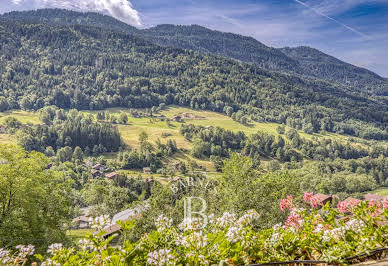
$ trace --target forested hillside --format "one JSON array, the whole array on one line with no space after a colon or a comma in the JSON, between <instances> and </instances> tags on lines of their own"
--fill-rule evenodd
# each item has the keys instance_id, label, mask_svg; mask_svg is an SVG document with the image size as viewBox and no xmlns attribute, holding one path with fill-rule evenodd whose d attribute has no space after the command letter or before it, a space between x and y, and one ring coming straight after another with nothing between
<instances>
[{"instance_id":1,"label":"forested hillside","mask_svg":"<svg viewBox=\"0 0 388 266\"><path fill-rule=\"evenodd\" d=\"M255 66L224 58L192 51L159 46L137 36L98 28L78 25L64 26L17 22L4 19L0 23L1 92L0 105L1 110L14 109L36 110L49 105L55 105L61 108L100 109L111 107L148 108L162 104L174 104L226 113L238 121L245 123L251 121L270 121L284 123L307 132L331 131L373 139L387 139L386 128L388 117L387 105L373 99L358 95L346 87L326 82L267 71Z\"/></svg>"},{"instance_id":2,"label":"forested hillside","mask_svg":"<svg viewBox=\"0 0 388 266\"><path fill-rule=\"evenodd\" d=\"M235 59L249 63L253 63L264 69L312 77L337 82L353 90L371 95L388 96L388 81L369 70L349 64L309 47L284 48L278 49L267 46L251 37L211 30L197 25L184 26L166 25L160 25L152 28L140 30L110 17L91 12L83 13L59 9L42 9L42 10L22 12L13 12L3 15L4 18L33 22L66 25L82 25L99 27L138 35L157 44L179 48L195 50L200 52L213 54ZM379 98L387 103L387 98Z\"/></svg>"}]
</instances>

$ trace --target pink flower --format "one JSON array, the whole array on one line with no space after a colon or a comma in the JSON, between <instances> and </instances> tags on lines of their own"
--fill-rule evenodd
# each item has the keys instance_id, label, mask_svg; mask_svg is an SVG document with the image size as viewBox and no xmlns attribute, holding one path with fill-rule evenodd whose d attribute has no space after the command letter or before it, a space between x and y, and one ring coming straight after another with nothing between
<instances>
[{"instance_id":1,"label":"pink flower","mask_svg":"<svg viewBox=\"0 0 388 266\"><path fill-rule=\"evenodd\" d=\"M353 198L349 198L344 201L340 202L339 201L337 207L341 213L344 213L351 212L353 208L359 204L361 200Z\"/></svg>"},{"instance_id":2,"label":"pink flower","mask_svg":"<svg viewBox=\"0 0 388 266\"><path fill-rule=\"evenodd\" d=\"M280 203L280 208L282 212L286 212L285 211L287 208L292 209L293 207L293 197L294 196L291 195L287 196L287 198L281 200Z\"/></svg>"},{"instance_id":3,"label":"pink flower","mask_svg":"<svg viewBox=\"0 0 388 266\"><path fill-rule=\"evenodd\" d=\"M304 201L306 202L310 202L314 195L312 192L305 192L303 198Z\"/></svg>"},{"instance_id":4,"label":"pink flower","mask_svg":"<svg viewBox=\"0 0 388 266\"><path fill-rule=\"evenodd\" d=\"M310 200L310 204L312 208L317 208L320 203L318 199L316 197L312 197Z\"/></svg>"},{"instance_id":5,"label":"pink flower","mask_svg":"<svg viewBox=\"0 0 388 266\"><path fill-rule=\"evenodd\" d=\"M287 228L290 227L299 228L301 224L302 220L300 216L292 212L288 217L285 223L285 227Z\"/></svg>"},{"instance_id":6,"label":"pink flower","mask_svg":"<svg viewBox=\"0 0 388 266\"><path fill-rule=\"evenodd\" d=\"M383 203L383 208L387 210L388 210L388 196L384 198Z\"/></svg>"},{"instance_id":7,"label":"pink flower","mask_svg":"<svg viewBox=\"0 0 388 266\"><path fill-rule=\"evenodd\" d=\"M347 207L345 202L338 202L338 203L337 207L340 212L342 213L346 213L347 211Z\"/></svg>"}]
</instances>

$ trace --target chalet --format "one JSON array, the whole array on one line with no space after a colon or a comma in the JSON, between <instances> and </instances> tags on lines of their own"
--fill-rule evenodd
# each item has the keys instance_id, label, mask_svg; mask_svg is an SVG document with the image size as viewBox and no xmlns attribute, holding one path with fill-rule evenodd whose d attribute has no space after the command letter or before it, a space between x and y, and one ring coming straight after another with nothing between
<instances>
[{"instance_id":1,"label":"chalet","mask_svg":"<svg viewBox=\"0 0 388 266\"><path fill-rule=\"evenodd\" d=\"M183 119L180 115L176 115L172 117L174 118L170 119L175 122L183 122L184 120Z\"/></svg>"},{"instance_id":2,"label":"chalet","mask_svg":"<svg viewBox=\"0 0 388 266\"><path fill-rule=\"evenodd\" d=\"M0 134L6 134L7 132L7 127L4 125L0 125Z\"/></svg>"},{"instance_id":3,"label":"chalet","mask_svg":"<svg viewBox=\"0 0 388 266\"><path fill-rule=\"evenodd\" d=\"M107 179L113 179L119 175L120 174L116 172L113 172L109 173L105 175Z\"/></svg>"},{"instance_id":4,"label":"chalet","mask_svg":"<svg viewBox=\"0 0 388 266\"><path fill-rule=\"evenodd\" d=\"M98 163L99 164L97 164L93 166L92 165L92 169L102 171L104 170L104 166Z\"/></svg>"},{"instance_id":5,"label":"chalet","mask_svg":"<svg viewBox=\"0 0 388 266\"><path fill-rule=\"evenodd\" d=\"M75 229L83 229L90 228L90 226L91 218L87 216L81 216L74 218L72 221L72 228Z\"/></svg>"},{"instance_id":6,"label":"chalet","mask_svg":"<svg viewBox=\"0 0 388 266\"><path fill-rule=\"evenodd\" d=\"M99 170L92 170L91 173L93 179L103 176L105 174L101 171Z\"/></svg>"},{"instance_id":7,"label":"chalet","mask_svg":"<svg viewBox=\"0 0 388 266\"><path fill-rule=\"evenodd\" d=\"M152 172L150 167L144 167L143 169L143 173L146 174L151 174Z\"/></svg>"},{"instance_id":8,"label":"chalet","mask_svg":"<svg viewBox=\"0 0 388 266\"><path fill-rule=\"evenodd\" d=\"M329 202L330 203L331 203L333 198L334 197L323 194L317 193L319 194L314 195L314 197L317 201L318 205L322 206Z\"/></svg>"},{"instance_id":9,"label":"chalet","mask_svg":"<svg viewBox=\"0 0 388 266\"><path fill-rule=\"evenodd\" d=\"M156 117L162 121L165 121L166 120L166 116L165 115L161 115Z\"/></svg>"},{"instance_id":10,"label":"chalet","mask_svg":"<svg viewBox=\"0 0 388 266\"><path fill-rule=\"evenodd\" d=\"M103 230L105 233L102 237L107 238L115 234L121 234L121 227L118 223L119 221L124 222L129 221L133 219L137 219L141 216L141 212L148 207L141 205L138 206L132 209L128 209L116 214L113 216L111 225L106 226ZM118 238L116 238L110 243L114 245L118 243Z\"/></svg>"},{"instance_id":11,"label":"chalet","mask_svg":"<svg viewBox=\"0 0 388 266\"><path fill-rule=\"evenodd\" d=\"M194 119L195 117L196 116L191 113L183 113L182 116L187 119Z\"/></svg>"},{"instance_id":12,"label":"chalet","mask_svg":"<svg viewBox=\"0 0 388 266\"><path fill-rule=\"evenodd\" d=\"M384 197L376 194L366 194L364 197L365 200L369 202L382 202L384 199Z\"/></svg>"}]
</instances>

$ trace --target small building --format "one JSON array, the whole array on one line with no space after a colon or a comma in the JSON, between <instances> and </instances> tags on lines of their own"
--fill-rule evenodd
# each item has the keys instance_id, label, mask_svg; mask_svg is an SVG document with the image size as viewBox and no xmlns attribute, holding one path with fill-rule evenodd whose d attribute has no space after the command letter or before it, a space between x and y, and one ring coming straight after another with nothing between
<instances>
[{"instance_id":1,"label":"small building","mask_svg":"<svg viewBox=\"0 0 388 266\"><path fill-rule=\"evenodd\" d=\"M72 221L72 228L75 229L85 229L90 228L90 226L91 218L87 216L81 216L74 218Z\"/></svg>"},{"instance_id":2,"label":"small building","mask_svg":"<svg viewBox=\"0 0 388 266\"><path fill-rule=\"evenodd\" d=\"M103 176L105 174L101 171L99 170L92 170L91 173L93 179Z\"/></svg>"},{"instance_id":3,"label":"small building","mask_svg":"<svg viewBox=\"0 0 388 266\"><path fill-rule=\"evenodd\" d=\"M185 118L190 119L194 119L195 117L195 115L191 113L184 113L181 115Z\"/></svg>"},{"instance_id":4,"label":"small building","mask_svg":"<svg viewBox=\"0 0 388 266\"><path fill-rule=\"evenodd\" d=\"M214 129L212 128L214 127L209 125L204 128L208 130Z\"/></svg>"},{"instance_id":5,"label":"small building","mask_svg":"<svg viewBox=\"0 0 388 266\"><path fill-rule=\"evenodd\" d=\"M165 121L166 120L166 116L164 115L160 115L156 117L162 121Z\"/></svg>"},{"instance_id":6,"label":"small building","mask_svg":"<svg viewBox=\"0 0 388 266\"><path fill-rule=\"evenodd\" d=\"M143 173L146 174L151 174L152 172L150 167L144 167L143 169Z\"/></svg>"},{"instance_id":7,"label":"small building","mask_svg":"<svg viewBox=\"0 0 388 266\"><path fill-rule=\"evenodd\" d=\"M174 118L170 119L175 122L183 122L184 121L180 115L176 115L172 117Z\"/></svg>"},{"instance_id":8,"label":"small building","mask_svg":"<svg viewBox=\"0 0 388 266\"><path fill-rule=\"evenodd\" d=\"M99 163L97 164L91 167L93 168L91 169L103 171L104 170L104 166Z\"/></svg>"},{"instance_id":9,"label":"small building","mask_svg":"<svg viewBox=\"0 0 388 266\"><path fill-rule=\"evenodd\" d=\"M113 179L119 175L120 174L116 172L113 172L109 173L105 175L107 179Z\"/></svg>"},{"instance_id":10,"label":"small building","mask_svg":"<svg viewBox=\"0 0 388 266\"><path fill-rule=\"evenodd\" d=\"M7 127L4 125L0 125L0 134L6 134L7 132Z\"/></svg>"},{"instance_id":11,"label":"small building","mask_svg":"<svg viewBox=\"0 0 388 266\"><path fill-rule=\"evenodd\" d=\"M384 199L384 197L377 194L366 194L364 197L365 200L369 202L382 202Z\"/></svg>"},{"instance_id":12,"label":"small building","mask_svg":"<svg viewBox=\"0 0 388 266\"><path fill-rule=\"evenodd\" d=\"M334 197L323 194L317 193L319 194L314 195L314 197L317 201L318 205L322 206L329 202L330 203L331 203L333 198Z\"/></svg>"},{"instance_id":13,"label":"small building","mask_svg":"<svg viewBox=\"0 0 388 266\"><path fill-rule=\"evenodd\" d=\"M121 227L118 223L119 221L124 222L134 219L138 219L141 215L141 213L145 208L142 206L138 206L132 209L128 209L116 214L113 216L111 225L106 226L103 230L105 233L102 237L107 238L115 234L121 235ZM114 245L118 243L119 238L117 237L109 244Z\"/></svg>"}]
</instances>

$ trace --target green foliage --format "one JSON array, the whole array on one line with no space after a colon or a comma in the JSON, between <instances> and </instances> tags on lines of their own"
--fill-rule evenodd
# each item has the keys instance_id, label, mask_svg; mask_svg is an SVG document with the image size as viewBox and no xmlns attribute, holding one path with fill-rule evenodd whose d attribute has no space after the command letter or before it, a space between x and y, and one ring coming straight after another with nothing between
<instances>
[{"instance_id":1,"label":"green foliage","mask_svg":"<svg viewBox=\"0 0 388 266\"><path fill-rule=\"evenodd\" d=\"M69 198L69 190L71 186L71 181L63 178L62 174L58 172L50 170L45 170L50 161L42 154L35 152L28 153L19 147L7 145L0 145L0 207L0 241L1 246L15 246L23 242L27 242L36 246L40 249L45 248L51 243L65 240L65 233L62 228L63 224L68 222L71 214L71 202Z\"/></svg>"},{"instance_id":2,"label":"green foliage","mask_svg":"<svg viewBox=\"0 0 388 266\"><path fill-rule=\"evenodd\" d=\"M45 24L35 24L1 18L1 34L2 52L5 62L0 67L2 79L0 96L6 97L9 108L37 109L53 104L60 108L93 109L101 109L109 107L150 108L164 104L168 105L172 104L227 113L237 121L247 123L251 120L277 122L310 132L319 132L323 130L376 139L386 139L387 105L372 96L358 94L344 86L319 80L267 71L259 67L212 55L155 45L137 34L135 35L78 25L68 26L56 26ZM275 49L261 48L269 57L289 58ZM61 15L62 24L73 24L65 21ZM48 17L51 11L43 11Z\"/></svg>"},{"instance_id":3,"label":"green foliage","mask_svg":"<svg viewBox=\"0 0 388 266\"><path fill-rule=\"evenodd\" d=\"M21 146L27 150L34 150L44 152L47 147L51 146L61 157L60 161L71 161L73 156L72 148L77 147L86 150L87 146L95 155L108 151L117 151L121 145L121 139L117 127L105 123L95 122L90 118L75 110L72 110L66 113L62 110L54 107L46 107L39 111L40 117L45 125L38 125L24 128L18 135L18 141Z\"/></svg>"}]
</instances>

